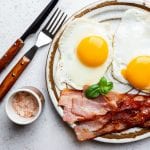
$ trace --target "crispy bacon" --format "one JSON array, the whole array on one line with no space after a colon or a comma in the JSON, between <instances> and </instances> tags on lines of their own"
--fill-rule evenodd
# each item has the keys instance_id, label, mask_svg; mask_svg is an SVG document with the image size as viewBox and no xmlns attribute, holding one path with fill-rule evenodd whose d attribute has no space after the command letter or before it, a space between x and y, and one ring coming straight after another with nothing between
<instances>
[{"instance_id":1,"label":"crispy bacon","mask_svg":"<svg viewBox=\"0 0 150 150\"><path fill-rule=\"evenodd\" d=\"M75 123L77 124L74 129L77 136L78 140L82 141L86 140L100 136L104 134L118 132L125 130L132 127L150 127L150 96L139 95L125 94L121 94L113 92L111 92L108 94L104 96L100 96L97 98L93 100L87 99L84 95L82 91L70 90L66 90L62 91L59 102L59 105L63 107L64 109L64 114L63 118L65 122L70 123Z\"/></svg>"},{"instance_id":2,"label":"crispy bacon","mask_svg":"<svg viewBox=\"0 0 150 150\"><path fill-rule=\"evenodd\" d=\"M94 136L94 132L99 130L103 128L105 124L106 125L109 122L111 118L111 114L109 112L108 114L101 116L98 117L94 119L89 121L79 122L77 126L74 129L78 139L81 141L86 138L89 139L93 137Z\"/></svg>"},{"instance_id":3,"label":"crispy bacon","mask_svg":"<svg viewBox=\"0 0 150 150\"><path fill-rule=\"evenodd\" d=\"M111 113L113 112L108 113L111 115L105 115L94 121L88 121L83 123L83 122L77 125L74 129L78 140L82 141L94 138L105 134L118 132L134 127L150 127L150 121L149 123L150 117L150 110L148 107L144 107L140 110L125 110L121 112L117 113ZM146 112L148 113L144 113L143 109L148 111ZM100 121L101 120L103 121Z\"/></svg>"},{"instance_id":4,"label":"crispy bacon","mask_svg":"<svg viewBox=\"0 0 150 150\"><path fill-rule=\"evenodd\" d=\"M111 92L105 96L100 96L96 99L92 100L86 98L83 93L84 92L80 91L66 89L62 91L59 102L59 105L64 107L64 112L65 110L64 117L63 116L64 120L65 121L69 123L74 123L83 120L89 120L101 115L104 115L111 111L119 112L127 109L139 109L144 102L144 105L146 100L147 102L146 104L150 106L150 100L145 96L138 96L134 95L120 94L112 92Z\"/></svg>"},{"instance_id":5,"label":"crispy bacon","mask_svg":"<svg viewBox=\"0 0 150 150\"><path fill-rule=\"evenodd\" d=\"M80 121L85 120L84 117L80 116L78 116L74 114L71 112L71 108L65 107L64 108L64 115L63 119L66 123L67 122L71 124L77 121Z\"/></svg>"},{"instance_id":6,"label":"crispy bacon","mask_svg":"<svg viewBox=\"0 0 150 150\"><path fill-rule=\"evenodd\" d=\"M61 96L59 102L59 106L63 106L64 108L64 114L63 119L64 121L69 123L71 124L77 121L80 121L85 119L81 116L76 115L72 113L72 99L74 98L81 99L82 97L80 90L79 92L77 91L71 90L65 89L67 90L63 90L61 94ZM74 94L75 93L77 94Z\"/></svg>"},{"instance_id":7,"label":"crispy bacon","mask_svg":"<svg viewBox=\"0 0 150 150\"><path fill-rule=\"evenodd\" d=\"M108 103L103 99L101 97L101 100L97 100L97 101L90 100L84 97L80 98L82 99L75 99L75 97L72 101L72 113L76 114L77 115L83 116L85 119L86 120L87 120L99 115L104 115L109 111L111 110L110 106L106 104Z\"/></svg>"},{"instance_id":8,"label":"crispy bacon","mask_svg":"<svg viewBox=\"0 0 150 150\"><path fill-rule=\"evenodd\" d=\"M108 105L106 100L102 97L100 97L97 99L96 99L93 101L86 98L81 91L69 90L65 90L63 91L62 91L59 102L59 105L64 107L64 118L63 116L64 121L69 122L67 123L72 123L83 120L87 120L91 119L96 116L99 115L103 115L107 113L107 112L111 110L109 105Z\"/></svg>"}]
</instances>

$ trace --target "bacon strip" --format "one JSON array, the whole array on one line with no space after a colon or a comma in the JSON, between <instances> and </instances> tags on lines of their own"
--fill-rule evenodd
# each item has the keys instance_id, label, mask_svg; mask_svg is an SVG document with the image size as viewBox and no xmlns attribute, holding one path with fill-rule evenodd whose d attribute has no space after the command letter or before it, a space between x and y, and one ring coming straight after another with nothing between
<instances>
[{"instance_id":1,"label":"bacon strip","mask_svg":"<svg viewBox=\"0 0 150 150\"><path fill-rule=\"evenodd\" d=\"M144 101L148 101L148 98L145 96L140 96L130 95L120 94L112 92L108 94L105 96L101 96L96 99L92 100L86 98L83 93L84 92L80 91L66 89L62 91L59 102L59 105L64 107L64 118L63 116L64 121L65 121L72 124L73 123L84 120L89 120L101 115L104 115L111 111L119 112L127 109L137 109L141 107L142 104L143 106ZM150 106L150 101L149 104Z\"/></svg>"},{"instance_id":2,"label":"bacon strip","mask_svg":"<svg viewBox=\"0 0 150 150\"><path fill-rule=\"evenodd\" d=\"M110 93L104 96L101 96L96 99L92 100L86 98L83 93L82 91L70 90L66 90L62 91L59 102L60 103L58 104L64 108L64 113L63 120L68 123L75 123L77 124L74 129L77 136L78 140L82 141L94 138L101 135L109 133L119 132L123 130L125 130L132 127L150 127L150 96L137 95L125 94L121 94L113 92Z\"/></svg>"},{"instance_id":3,"label":"bacon strip","mask_svg":"<svg viewBox=\"0 0 150 150\"><path fill-rule=\"evenodd\" d=\"M85 120L84 117L80 116L78 116L74 114L71 112L71 108L69 108L65 107L64 110L64 115L63 119L66 123L67 122L71 124L77 121L80 121Z\"/></svg>"},{"instance_id":4,"label":"bacon strip","mask_svg":"<svg viewBox=\"0 0 150 150\"><path fill-rule=\"evenodd\" d=\"M101 116L100 115L99 119L95 120L95 124L94 122L92 127L91 125L92 121L83 122L76 126L74 129L77 136L78 140L82 141L94 138L101 135L111 133L118 132L134 127L150 127L150 108L148 107L141 107L141 109L139 110L125 110L121 112L117 113L110 112L109 115ZM102 122L98 121L101 119L106 119Z\"/></svg>"},{"instance_id":5,"label":"bacon strip","mask_svg":"<svg viewBox=\"0 0 150 150\"><path fill-rule=\"evenodd\" d=\"M59 106L63 106L64 108L64 114L63 119L64 121L69 123L71 124L77 121L80 121L85 119L81 116L76 115L72 113L72 99L74 98L78 98L76 99L82 98L81 94L82 93L77 91L71 90L65 89L67 90L63 90L61 94L61 96L59 102ZM74 94L75 93L77 94Z\"/></svg>"},{"instance_id":6,"label":"bacon strip","mask_svg":"<svg viewBox=\"0 0 150 150\"><path fill-rule=\"evenodd\" d=\"M79 99L75 98L77 99L74 98L72 101L72 113L76 114L77 115L83 116L86 119L84 120L88 120L96 116L100 115L104 115L109 111L111 110L110 106L107 103L104 99L104 98L101 97L101 101L100 99L96 101L90 100L84 97L80 98L81 99L77 98Z\"/></svg>"},{"instance_id":7,"label":"bacon strip","mask_svg":"<svg viewBox=\"0 0 150 150\"><path fill-rule=\"evenodd\" d=\"M103 115L105 114L109 111L111 110L110 107L107 102L103 97L99 97L99 98L94 100L90 100L84 97L83 93L81 91L69 90L65 90L63 91L62 91L59 102L59 105L64 107L64 113L63 120L69 123L73 123L78 121L85 120L94 119L92 118L99 115Z\"/></svg>"}]
</instances>

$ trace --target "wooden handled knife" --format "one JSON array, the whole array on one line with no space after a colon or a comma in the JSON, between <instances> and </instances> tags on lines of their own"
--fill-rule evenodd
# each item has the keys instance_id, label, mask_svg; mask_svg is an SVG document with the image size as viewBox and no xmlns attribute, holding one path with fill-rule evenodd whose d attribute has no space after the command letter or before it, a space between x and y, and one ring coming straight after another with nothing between
<instances>
[{"instance_id":1,"label":"wooden handled knife","mask_svg":"<svg viewBox=\"0 0 150 150\"><path fill-rule=\"evenodd\" d=\"M15 41L15 42L6 52L0 59L0 74L4 69L12 60L20 50L23 47L25 39L31 34L35 33L40 27L43 22L51 11L55 6L57 4L58 0L51 0L50 2L41 13L36 19L25 32L20 38Z\"/></svg>"}]
</instances>

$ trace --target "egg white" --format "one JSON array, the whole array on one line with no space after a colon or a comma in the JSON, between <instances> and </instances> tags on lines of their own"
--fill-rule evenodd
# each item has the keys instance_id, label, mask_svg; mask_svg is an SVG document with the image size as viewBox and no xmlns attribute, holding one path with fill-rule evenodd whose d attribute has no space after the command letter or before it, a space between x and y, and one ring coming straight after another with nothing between
<instances>
[{"instance_id":1,"label":"egg white","mask_svg":"<svg viewBox=\"0 0 150 150\"><path fill-rule=\"evenodd\" d=\"M113 74L114 78L121 82L125 84L129 84L127 80L125 79L121 73L121 70L126 68L130 61L137 57L137 56L148 55L150 56L150 13L143 10L144 11L137 9L130 9L126 11L123 16L120 24L116 33L114 37L114 48L113 67Z\"/></svg>"},{"instance_id":2,"label":"egg white","mask_svg":"<svg viewBox=\"0 0 150 150\"><path fill-rule=\"evenodd\" d=\"M58 64L55 73L55 82L57 83L57 87L59 87L59 89L63 89L64 87L63 83L68 85L76 89L81 90L82 90L84 85L90 85L98 82L101 77L104 76L105 73L112 60L112 52L113 54L112 45L112 35L109 24L103 23L98 23L97 21L83 18L79 18L81 19L76 19L69 24L66 28L59 41L60 61L59 59ZM77 57L76 53L76 49L82 39L83 39L89 36L98 36L103 37L106 41L108 45L109 51L108 57L105 63L100 66L95 68L89 67L86 66L81 63Z\"/></svg>"}]
</instances>

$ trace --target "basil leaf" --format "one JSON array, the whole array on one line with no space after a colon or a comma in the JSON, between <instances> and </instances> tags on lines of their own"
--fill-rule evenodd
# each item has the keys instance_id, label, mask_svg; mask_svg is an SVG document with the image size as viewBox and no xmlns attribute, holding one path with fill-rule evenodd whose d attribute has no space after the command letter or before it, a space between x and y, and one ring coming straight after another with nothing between
<instances>
[{"instance_id":1,"label":"basil leaf","mask_svg":"<svg viewBox=\"0 0 150 150\"><path fill-rule=\"evenodd\" d=\"M107 87L100 87L100 93L103 95L107 94Z\"/></svg>"},{"instance_id":2,"label":"basil leaf","mask_svg":"<svg viewBox=\"0 0 150 150\"><path fill-rule=\"evenodd\" d=\"M113 87L113 83L111 82L107 82L107 84L103 86L100 86L100 92L102 95L106 95Z\"/></svg>"},{"instance_id":3,"label":"basil leaf","mask_svg":"<svg viewBox=\"0 0 150 150\"><path fill-rule=\"evenodd\" d=\"M91 86L85 91L85 95L87 98L91 98L92 99L98 97L100 94L100 89L98 84L95 84Z\"/></svg>"},{"instance_id":4,"label":"basil leaf","mask_svg":"<svg viewBox=\"0 0 150 150\"><path fill-rule=\"evenodd\" d=\"M108 82L107 85L107 87L109 91L112 90L113 86L113 83L112 82Z\"/></svg>"},{"instance_id":5,"label":"basil leaf","mask_svg":"<svg viewBox=\"0 0 150 150\"><path fill-rule=\"evenodd\" d=\"M105 77L102 77L99 82L98 84L99 86L103 86L107 85L107 81Z\"/></svg>"},{"instance_id":6,"label":"basil leaf","mask_svg":"<svg viewBox=\"0 0 150 150\"><path fill-rule=\"evenodd\" d=\"M98 83L90 86L85 92L85 96L88 98L92 99L97 97L101 94L102 95L106 95L111 89L112 91L113 85L113 83L112 82L108 82L106 78L104 77L102 77Z\"/></svg>"}]
</instances>

